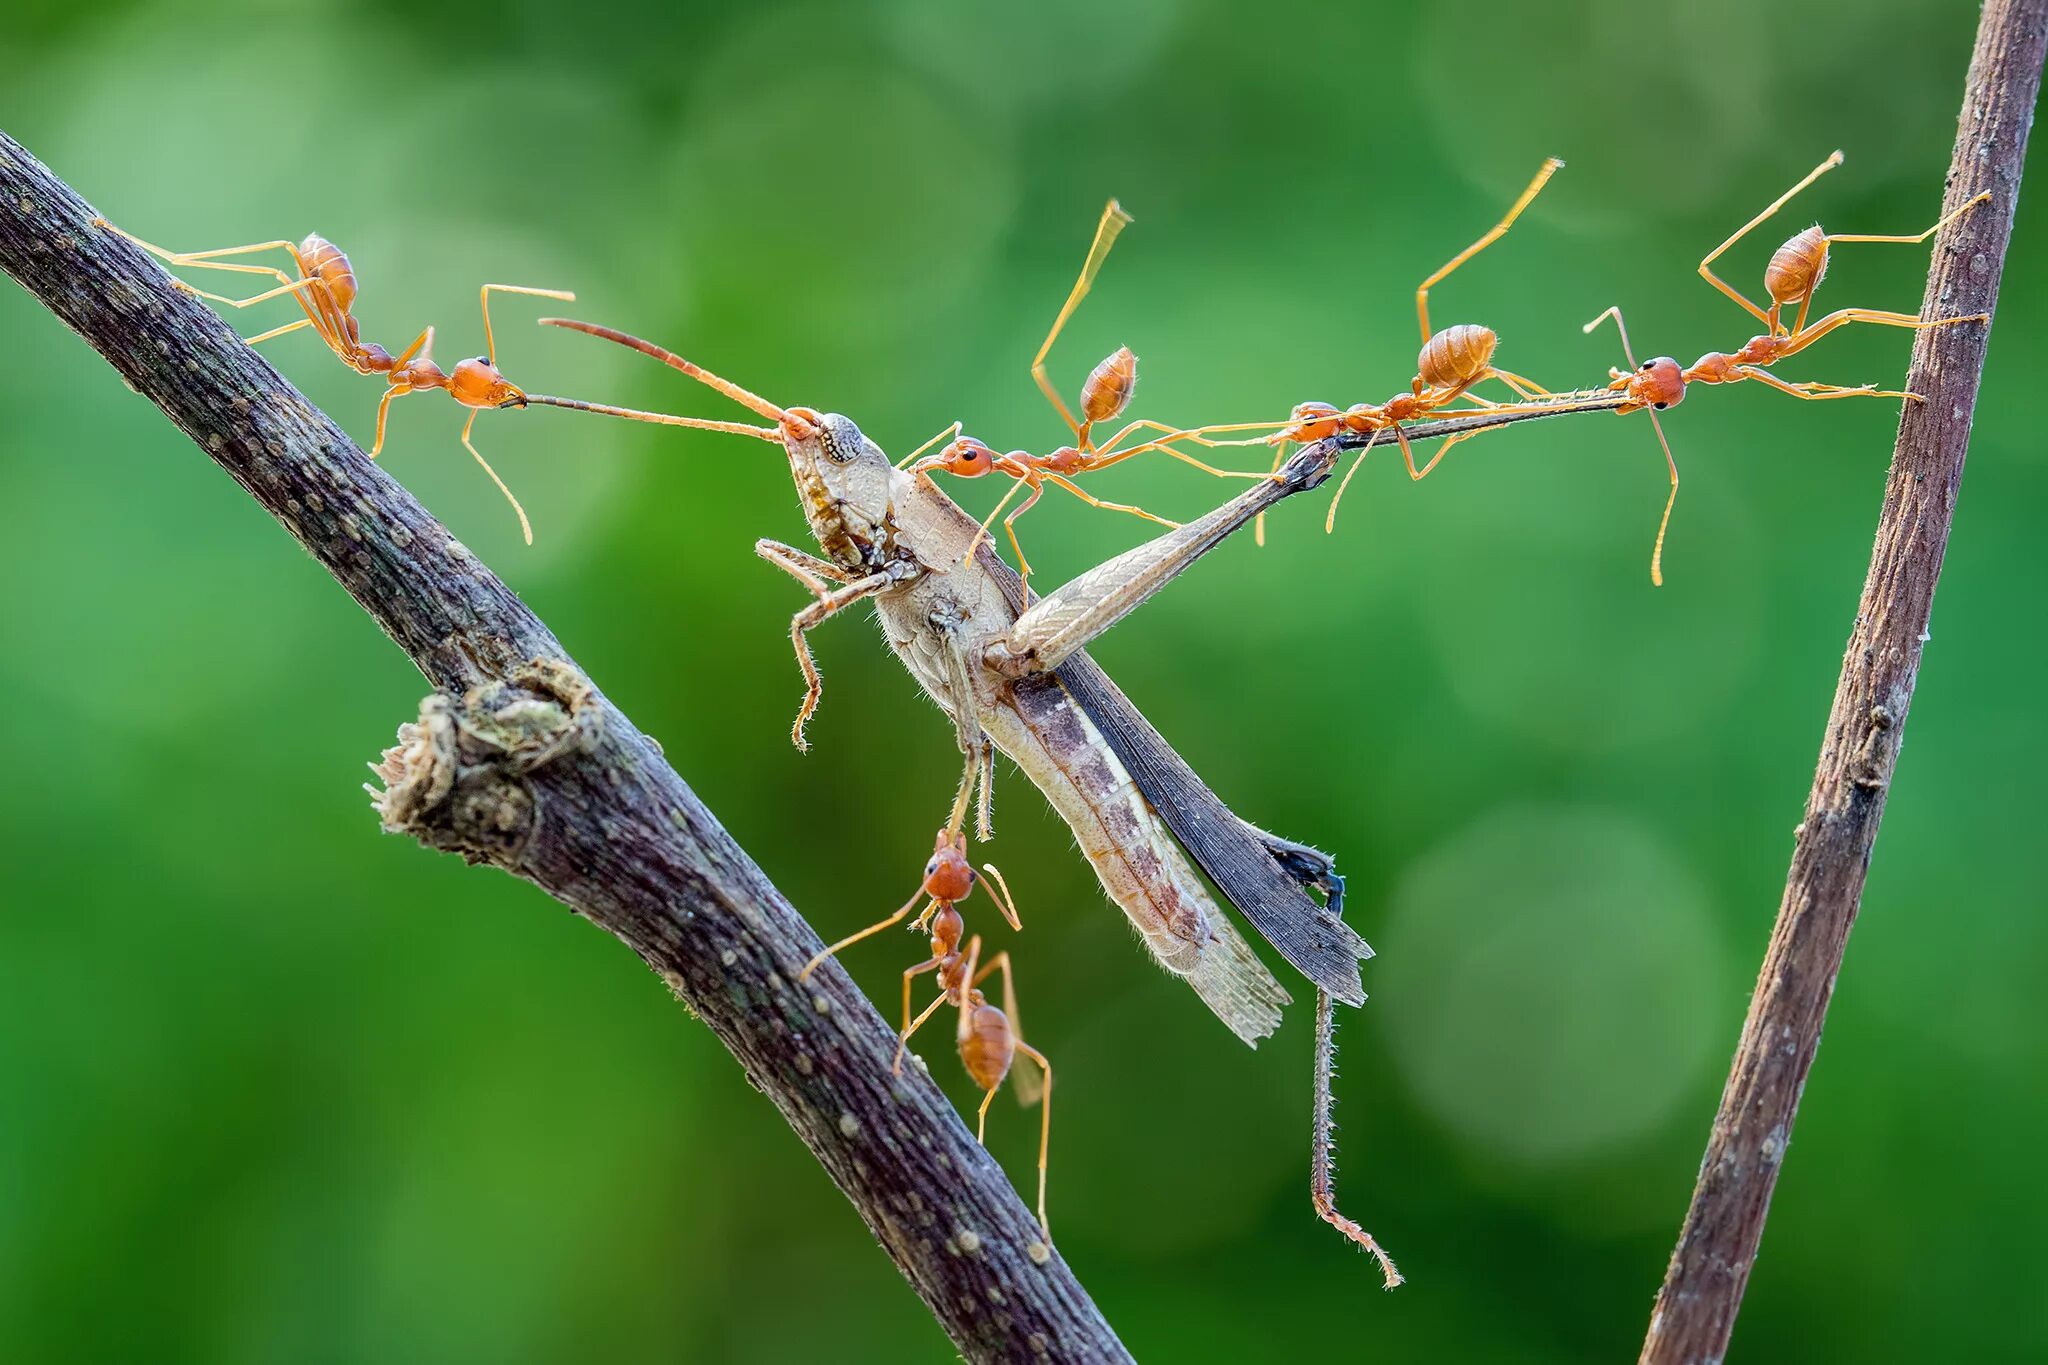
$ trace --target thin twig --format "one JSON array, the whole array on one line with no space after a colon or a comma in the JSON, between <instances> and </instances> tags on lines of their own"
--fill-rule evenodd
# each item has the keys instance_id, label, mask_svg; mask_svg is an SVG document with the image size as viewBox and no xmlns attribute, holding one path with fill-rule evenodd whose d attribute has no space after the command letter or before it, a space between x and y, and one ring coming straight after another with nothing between
<instances>
[{"instance_id":1,"label":"thin twig","mask_svg":"<svg viewBox=\"0 0 2048 1365\"><path fill-rule=\"evenodd\" d=\"M1643 1365L1704 1365L1724 1357L1861 896L1919 668L1935 589L1951 528L1988 338L1986 325L1966 324L1921 331L1916 339L1907 387L1927 400L1905 406L1871 559L1778 916L1679 1240L1658 1297L1640 1359ZM1990 313L1996 301L2048 39L2048 0L1987 0L1969 73L1946 193L1947 210L1988 189L1991 201L1963 216L1937 238L1921 317Z\"/></svg>"},{"instance_id":2,"label":"thin twig","mask_svg":"<svg viewBox=\"0 0 2048 1365\"><path fill-rule=\"evenodd\" d=\"M94 209L2 133L0 137L0 265L102 354L285 526L385 629L437 689L379 771L390 788L379 800L387 825L529 879L630 946L718 1036L844 1192L965 1357L973 1362L1126 1362L1129 1356L1007 1180L932 1082L913 1067L892 1078L895 1033L834 963L797 984L821 941L637 729L578 673L551 632L510 590L210 310L172 288L164 272L126 240L93 226Z\"/></svg>"}]
</instances>

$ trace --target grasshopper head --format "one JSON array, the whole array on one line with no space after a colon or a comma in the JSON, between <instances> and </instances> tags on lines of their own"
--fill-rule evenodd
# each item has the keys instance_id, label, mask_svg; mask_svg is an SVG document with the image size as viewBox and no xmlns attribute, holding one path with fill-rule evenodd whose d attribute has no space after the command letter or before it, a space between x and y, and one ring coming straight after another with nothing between
<instances>
[{"instance_id":1,"label":"grasshopper head","mask_svg":"<svg viewBox=\"0 0 2048 1365\"><path fill-rule=\"evenodd\" d=\"M778 424L806 517L822 549L836 562L849 568L880 566L891 534L892 489L896 475L887 457L847 416L791 407Z\"/></svg>"}]
</instances>

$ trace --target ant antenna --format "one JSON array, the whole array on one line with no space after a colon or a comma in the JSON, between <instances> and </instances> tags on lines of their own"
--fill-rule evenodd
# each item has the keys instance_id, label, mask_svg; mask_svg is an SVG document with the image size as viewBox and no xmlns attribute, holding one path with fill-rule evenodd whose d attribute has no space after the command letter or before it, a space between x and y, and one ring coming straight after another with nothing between
<instances>
[{"instance_id":1,"label":"ant antenna","mask_svg":"<svg viewBox=\"0 0 2048 1365\"><path fill-rule=\"evenodd\" d=\"M1670 480L1670 491L1654 544L1651 568L1653 585L1662 587L1661 556L1679 485L1679 477L1673 454L1654 408L1645 408L1666 457ZM1618 331L1628 365L1633 372L1637 367L1621 310L1617 304L1582 326L1582 333L1590 335L1600 323L1611 317ZM1840 152L1834 158L1814 172L1799 188L1839 161Z\"/></svg>"},{"instance_id":2,"label":"ant antenna","mask_svg":"<svg viewBox=\"0 0 2048 1365\"><path fill-rule=\"evenodd\" d=\"M528 393L525 400L528 404L552 406L651 423L686 427L754 437L776 443L781 441L776 430L743 423L691 418L552 396Z\"/></svg>"},{"instance_id":3,"label":"ant antenna","mask_svg":"<svg viewBox=\"0 0 2048 1365\"><path fill-rule=\"evenodd\" d=\"M999 909L1014 931L1022 932L1021 920L1015 908L1014 900L1003 875L993 863L983 864L983 870L992 877L995 885L993 889L1001 893L997 897Z\"/></svg>"},{"instance_id":4,"label":"ant antenna","mask_svg":"<svg viewBox=\"0 0 2048 1365\"><path fill-rule=\"evenodd\" d=\"M545 317L538 320L543 325L559 327L609 340L658 359L779 425L792 420L789 413L750 391L718 376L674 353L645 340L606 326L559 317Z\"/></svg>"}]
</instances>

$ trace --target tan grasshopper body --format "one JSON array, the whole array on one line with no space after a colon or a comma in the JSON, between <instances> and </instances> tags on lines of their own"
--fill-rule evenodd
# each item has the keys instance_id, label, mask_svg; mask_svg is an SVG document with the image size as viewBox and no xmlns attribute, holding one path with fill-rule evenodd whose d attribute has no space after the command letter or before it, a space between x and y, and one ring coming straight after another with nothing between
<instances>
[{"instance_id":1,"label":"tan grasshopper body","mask_svg":"<svg viewBox=\"0 0 2048 1365\"><path fill-rule=\"evenodd\" d=\"M989 744L1010 757L1066 821L1105 889L1164 967L1185 979L1231 1030L1250 1044L1273 1032L1290 997L1231 924L1094 721L1050 671L1171 577L1168 566L1202 534L1188 527L1161 537L1021 612L1003 577L1011 576L972 519L925 475L900 470L846 418L794 409L780 426L810 528L828 561L768 540L757 551L812 586L819 603L799 616L793 632L808 681L805 716L815 703L815 675L802 640L807 629L854 602L872 598L887 642L954 725L967 764L953 812L961 820L977 783L986 788ZM1360 994L1354 964L1347 995Z\"/></svg>"},{"instance_id":2,"label":"tan grasshopper body","mask_svg":"<svg viewBox=\"0 0 2048 1365\"><path fill-rule=\"evenodd\" d=\"M981 836L987 839L991 747L1006 752L1067 822L1107 892L1167 970L1186 978L1212 1010L1249 1045L1272 1032L1289 997L1232 924L1189 862L1190 854L1225 896L1318 990L1312 1193L1318 1214L1379 1260L1389 1288L1401 1280L1382 1247L1335 1205L1330 1114L1331 1002L1364 1003L1359 962L1373 951L1341 918L1343 883L1325 854L1253 827L1231 812L1084 652L1084 647L1219 543L1282 499L1323 483L1349 440L1341 436L1317 443L1209 514L1113 558L1036 602L969 516L924 474L900 470L844 416L778 407L652 344L596 324L543 319L639 349L737 399L776 424L758 427L578 403L565 404L642 420L752 435L784 447L807 521L826 559L765 539L756 552L799 579L817 599L792 618L791 635L807 688L792 735L799 745L822 688L805 639L809 630L853 604L871 599L889 645L954 724L966 765L940 847L957 839L979 785ZM1619 394L1479 413L1408 428L1409 440L1443 439L1548 415L1616 409L1627 400ZM835 947L904 919L915 900L897 914ZM1043 1220L1045 1149L1042 1135L1040 1213ZM958 989L972 991L972 968Z\"/></svg>"}]
</instances>

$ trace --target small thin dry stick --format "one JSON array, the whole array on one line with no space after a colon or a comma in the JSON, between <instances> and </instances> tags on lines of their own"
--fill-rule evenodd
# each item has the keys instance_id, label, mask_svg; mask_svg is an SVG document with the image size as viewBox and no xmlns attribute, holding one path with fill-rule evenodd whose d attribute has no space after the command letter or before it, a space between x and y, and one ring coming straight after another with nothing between
<instances>
[{"instance_id":1,"label":"small thin dry stick","mask_svg":"<svg viewBox=\"0 0 2048 1365\"><path fill-rule=\"evenodd\" d=\"M1987 343L1987 326L1970 324L1919 332L1906 387L1927 397L1903 412L1868 574L1846 655L1780 909L1684 1224L1649 1324L1640 1365L1690 1365L1724 1358L1862 893L1927 635L1933 596L1951 528ZM1987 0L1971 64L1948 181L1945 212L1988 189L1993 200L1944 229L1938 238L1921 316L1993 311L2011 230L2026 145L2048 43L2048 0Z\"/></svg>"}]
</instances>

